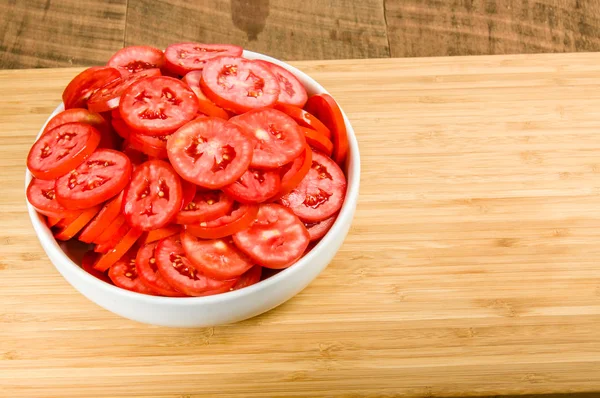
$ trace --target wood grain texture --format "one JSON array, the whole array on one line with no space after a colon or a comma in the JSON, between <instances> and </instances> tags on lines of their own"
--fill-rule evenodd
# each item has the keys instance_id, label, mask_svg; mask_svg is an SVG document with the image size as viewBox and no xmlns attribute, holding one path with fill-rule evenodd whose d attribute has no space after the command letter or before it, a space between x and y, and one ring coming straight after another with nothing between
<instances>
[{"instance_id":1,"label":"wood grain texture","mask_svg":"<svg viewBox=\"0 0 600 398\"><path fill-rule=\"evenodd\" d=\"M88 0L84 2L76 0L3 0L0 5L0 68L9 69L104 64L113 53L122 47L125 27L126 0Z\"/></svg>"},{"instance_id":2,"label":"wood grain texture","mask_svg":"<svg viewBox=\"0 0 600 398\"><path fill-rule=\"evenodd\" d=\"M298 296L262 316L233 325L193 330L171 329L147 326L121 319L87 301L63 280L41 250L26 214L23 188L25 156L40 126L59 101L63 87L78 70L0 71L0 139L0 177L4 183L0 208L0 392L11 397L236 397L382 397L465 396L600 391L600 174L600 54L555 55L433 58L424 59L298 62L294 64L327 87L345 109L356 130L362 153L361 195L354 223L343 247L323 274Z\"/></svg>"},{"instance_id":3,"label":"wood grain texture","mask_svg":"<svg viewBox=\"0 0 600 398\"><path fill-rule=\"evenodd\" d=\"M391 0L384 0L391 55L395 57L527 53L594 51L600 50L600 3L596 0L411 0L404 1Z\"/></svg>"},{"instance_id":4,"label":"wood grain texture","mask_svg":"<svg viewBox=\"0 0 600 398\"><path fill-rule=\"evenodd\" d=\"M382 1L378 0L336 0L324 2L320 0L289 1L284 0L210 0L199 2L176 0L157 2L150 0L129 0L125 45L146 44L162 47L175 42L190 41L232 43L283 59L321 59L390 57Z\"/></svg>"}]
</instances>

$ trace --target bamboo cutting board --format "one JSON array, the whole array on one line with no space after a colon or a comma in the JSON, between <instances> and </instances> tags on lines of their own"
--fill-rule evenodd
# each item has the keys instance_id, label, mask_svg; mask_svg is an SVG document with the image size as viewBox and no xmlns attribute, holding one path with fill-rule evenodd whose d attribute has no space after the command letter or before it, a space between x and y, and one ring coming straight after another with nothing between
<instances>
[{"instance_id":1,"label":"bamboo cutting board","mask_svg":"<svg viewBox=\"0 0 600 398\"><path fill-rule=\"evenodd\" d=\"M356 217L346 242L328 269L301 294L268 314L237 324L198 330L171 329L142 325L117 317L81 297L52 267L37 241L25 211L23 188L25 156L40 126L58 102L63 88L75 73L74 69L0 72L0 175L3 190L0 202L0 397L222 397L455 396L495 394L600 391L600 54L579 54L386 60L298 62L294 63L328 88L345 109L356 130L362 153L361 193Z\"/></svg>"}]
</instances>

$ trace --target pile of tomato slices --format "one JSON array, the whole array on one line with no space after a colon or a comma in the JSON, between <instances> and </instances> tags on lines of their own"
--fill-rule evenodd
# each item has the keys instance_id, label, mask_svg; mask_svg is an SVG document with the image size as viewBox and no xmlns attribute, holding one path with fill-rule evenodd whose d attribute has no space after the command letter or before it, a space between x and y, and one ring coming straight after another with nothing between
<instances>
[{"instance_id":1,"label":"pile of tomato slices","mask_svg":"<svg viewBox=\"0 0 600 398\"><path fill-rule=\"evenodd\" d=\"M291 72L273 63L243 58L241 47L217 44L180 43L171 45L165 51L145 46L127 47L115 53L106 66L88 68L74 78L62 93L65 110L52 118L30 150L26 163L33 177L27 189L28 202L45 217L57 240L77 239L91 246L82 261L82 268L98 278L121 288L145 294L175 297L212 295L249 286L263 279L263 268L279 270L293 265L331 228L343 203L347 183L342 167L349 151L343 115L333 98L325 93L309 97L301 82Z\"/></svg>"}]
</instances>

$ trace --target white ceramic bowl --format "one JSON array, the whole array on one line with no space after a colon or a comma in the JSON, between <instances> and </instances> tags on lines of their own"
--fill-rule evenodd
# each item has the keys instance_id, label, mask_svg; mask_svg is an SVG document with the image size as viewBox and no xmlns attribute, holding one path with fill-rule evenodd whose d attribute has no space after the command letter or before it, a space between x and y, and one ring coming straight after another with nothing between
<instances>
[{"instance_id":1,"label":"white ceramic bowl","mask_svg":"<svg viewBox=\"0 0 600 398\"><path fill-rule=\"evenodd\" d=\"M348 183L345 201L336 221L324 238L306 255L292 266L252 286L239 290L206 297L175 298L150 296L128 291L106 283L89 274L73 261L73 253L67 253L62 249L68 246L58 244L43 219L28 202L28 210L33 226L42 246L55 267L70 284L86 297L100 306L114 313L133 320L150 324L174 327L205 327L236 322L261 314L287 301L303 289L326 268L344 241L352 221L356 207L359 192L360 170L359 147L352 127L344 113L349 143L349 154L346 168ZM327 92L321 85L304 73L285 63L270 57L245 50L244 56L250 59L261 59L275 63L291 71L304 85L310 95ZM48 120L56 114L64 110L63 103L50 116ZM31 179L31 174L26 171L26 187Z\"/></svg>"}]
</instances>

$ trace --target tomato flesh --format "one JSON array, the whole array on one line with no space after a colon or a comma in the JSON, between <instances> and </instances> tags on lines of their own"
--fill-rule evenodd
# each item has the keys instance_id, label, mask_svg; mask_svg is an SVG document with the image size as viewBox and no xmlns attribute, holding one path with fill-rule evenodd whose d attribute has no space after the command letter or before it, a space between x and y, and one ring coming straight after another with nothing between
<instances>
[{"instance_id":1,"label":"tomato flesh","mask_svg":"<svg viewBox=\"0 0 600 398\"><path fill-rule=\"evenodd\" d=\"M296 187L309 172L312 162L312 150L307 146L303 154L292 162L284 166L280 169L281 177L281 186L279 194L279 197L288 193Z\"/></svg>"},{"instance_id":2,"label":"tomato flesh","mask_svg":"<svg viewBox=\"0 0 600 398\"><path fill-rule=\"evenodd\" d=\"M275 105L275 109L276 109L286 114L294 119L300 126L312 129L320 133L329 139L331 139L332 134L329 128L316 117L312 114L304 110L297 107L279 103Z\"/></svg>"},{"instance_id":3,"label":"tomato flesh","mask_svg":"<svg viewBox=\"0 0 600 398\"><path fill-rule=\"evenodd\" d=\"M271 198L280 191L281 183L280 174L276 171L267 171L256 169L249 169L233 184L223 187L223 191L229 196L241 203L261 203Z\"/></svg>"},{"instance_id":4,"label":"tomato flesh","mask_svg":"<svg viewBox=\"0 0 600 398\"><path fill-rule=\"evenodd\" d=\"M117 69L109 67L92 67L85 70L78 75L68 84L63 93L62 97L65 109L76 108L86 108L88 100L99 88L121 77L120 73Z\"/></svg>"},{"instance_id":5,"label":"tomato flesh","mask_svg":"<svg viewBox=\"0 0 600 398\"><path fill-rule=\"evenodd\" d=\"M154 295L156 294L152 289L145 285L139 277L136 267L136 259L129 253L109 268L108 276L116 286L130 291L150 295Z\"/></svg>"},{"instance_id":6,"label":"tomato flesh","mask_svg":"<svg viewBox=\"0 0 600 398\"><path fill-rule=\"evenodd\" d=\"M168 224L180 209L182 198L182 191L180 179L169 163L161 160L150 160L137 167L132 176L131 181L125 192L123 212L130 226L146 231L160 228Z\"/></svg>"},{"instance_id":7,"label":"tomato flesh","mask_svg":"<svg viewBox=\"0 0 600 398\"><path fill-rule=\"evenodd\" d=\"M182 245L187 257L192 264L201 273L214 279L225 280L236 278L240 276L254 265L250 259L236 248L231 239L202 240L188 233L183 233L181 239Z\"/></svg>"},{"instance_id":8,"label":"tomato flesh","mask_svg":"<svg viewBox=\"0 0 600 398\"><path fill-rule=\"evenodd\" d=\"M82 123L68 123L59 126L43 134L33 145L28 155L27 162L27 166L30 171L36 178L45 179L54 179L62 176L69 172L81 164L86 158L90 156L99 145L101 137L99 131L90 125Z\"/></svg>"},{"instance_id":9,"label":"tomato flesh","mask_svg":"<svg viewBox=\"0 0 600 398\"><path fill-rule=\"evenodd\" d=\"M277 102L302 108L305 104L308 98L306 90L302 84L293 74L283 67L267 61L257 60L253 61L265 65L274 74L279 84L280 92Z\"/></svg>"},{"instance_id":10,"label":"tomato flesh","mask_svg":"<svg viewBox=\"0 0 600 398\"><path fill-rule=\"evenodd\" d=\"M81 123L88 124L97 129L103 137L110 133L110 128L107 122L103 116L97 113L91 112L89 110L81 108L72 108L59 113L49 121L44 129L43 134L59 126L69 123Z\"/></svg>"},{"instance_id":11,"label":"tomato flesh","mask_svg":"<svg viewBox=\"0 0 600 398\"><path fill-rule=\"evenodd\" d=\"M154 291L164 296L171 297L180 297L184 296L183 294L173 288L162 276L157 267L156 261L155 250L158 243L150 243L140 248L136 257L135 265L138 277L141 279L142 283Z\"/></svg>"},{"instance_id":12,"label":"tomato flesh","mask_svg":"<svg viewBox=\"0 0 600 398\"><path fill-rule=\"evenodd\" d=\"M143 242L143 244L149 244L180 233L181 231L181 227L177 225L171 225L150 231L149 231L146 237Z\"/></svg>"},{"instance_id":13,"label":"tomato flesh","mask_svg":"<svg viewBox=\"0 0 600 398\"><path fill-rule=\"evenodd\" d=\"M226 195L221 191L209 191L205 192L197 192L193 200L183 207L177 215L174 221L179 224L191 224L214 220L225 215L230 211L234 204L233 199Z\"/></svg>"},{"instance_id":14,"label":"tomato flesh","mask_svg":"<svg viewBox=\"0 0 600 398\"><path fill-rule=\"evenodd\" d=\"M186 231L197 237L205 239L216 239L225 237L246 229L254 220L258 211L258 207L254 205L241 205L236 202L229 212L221 217L211 221L202 222L195 224L186 225Z\"/></svg>"},{"instance_id":15,"label":"tomato flesh","mask_svg":"<svg viewBox=\"0 0 600 398\"><path fill-rule=\"evenodd\" d=\"M332 134L333 150L332 157L336 163L342 165L348 155L348 141L346 127L342 112L337 103L329 94L318 94L312 96L308 101L306 105L306 110L319 118L328 128Z\"/></svg>"},{"instance_id":16,"label":"tomato flesh","mask_svg":"<svg viewBox=\"0 0 600 398\"><path fill-rule=\"evenodd\" d=\"M129 46L117 51L109 60L107 64L109 66L117 69L121 74L124 77L146 70L160 68L164 67L165 59L163 52L159 49L147 46Z\"/></svg>"},{"instance_id":17,"label":"tomato flesh","mask_svg":"<svg viewBox=\"0 0 600 398\"><path fill-rule=\"evenodd\" d=\"M113 197L122 191L129 181L132 166L128 157L119 151L108 149L99 149L90 156L74 170L60 178L56 182L56 191L57 199L64 207L72 209L82 209L97 205Z\"/></svg>"},{"instance_id":18,"label":"tomato flesh","mask_svg":"<svg viewBox=\"0 0 600 398\"><path fill-rule=\"evenodd\" d=\"M310 240L313 241L320 239L330 230L334 223L337 217L337 214L333 216L321 221L315 222L303 222L309 233Z\"/></svg>"},{"instance_id":19,"label":"tomato flesh","mask_svg":"<svg viewBox=\"0 0 600 398\"><path fill-rule=\"evenodd\" d=\"M263 267L259 266L260 265L256 265L251 268L241 275L239 279L233 287L232 290L239 290L245 287L247 287L257 283L261 280L262 273Z\"/></svg>"},{"instance_id":20,"label":"tomato flesh","mask_svg":"<svg viewBox=\"0 0 600 398\"><path fill-rule=\"evenodd\" d=\"M197 118L175 132L167 144L167 151L169 159L175 170L185 179L198 185L211 189L217 189L234 182L247 170L252 158L252 144L249 138L235 125L218 118Z\"/></svg>"},{"instance_id":21,"label":"tomato flesh","mask_svg":"<svg viewBox=\"0 0 600 398\"><path fill-rule=\"evenodd\" d=\"M101 206L94 206L94 207L87 209L80 214L77 218L67 225L61 229L54 235L56 239L65 241L71 239L95 217L100 210Z\"/></svg>"},{"instance_id":22,"label":"tomato flesh","mask_svg":"<svg viewBox=\"0 0 600 398\"><path fill-rule=\"evenodd\" d=\"M199 112L209 117L217 117L226 120L230 119L228 113L223 109L213 103L205 96L200 87L200 82L202 71L197 69L196 71L192 71L186 74L182 80L192 89L196 95L198 99L199 103Z\"/></svg>"},{"instance_id":23,"label":"tomato flesh","mask_svg":"<svg viewBox=\"0 0 600 398\"><path fill-rule=\"evenodd\" d=\"M127 233L116 245L113 249L102 256L97 262L94 266L95 269L104 272L123 257L133 246L139 238L143 233L142 231L134 228L131 228Z\"/></svg>"},{"instance_id":24,"label":"tomato flesh","mask_svg":"<svg viewBox=\"0 0 600 398\"><path fill-rule=\"evenodd\" d=\"M59 203L56 199L55 180L43 180L32 178L32 179L28 186L26 194L28 202L40 213L46 216L61 220L66 217L73 216L75 212L67 209Z\"/></svg>"},{"instance_id":25,"label":"tomato flesh","mask_svg":"<svg viewBox=\"0 0 600 398\"><path fill-rule=\"evenodd\" d=\"M299 127L305 135L306 141L309 146L323 153L328 156L331 156L333 151L333 145L331 141L326 137L322 135L315 130L303 127Z\"/></svg>"},{"instance_id":26,"label":"tomato flesh","mask_svg":"<svg viewBox=\"0 0 600 398\"><path fill-rule=\"evenodd\" d=\"M85 228L79 236L79 240L86 243L91 243L106 230L106 229L119 215L122 207L123 191L119 194L105 203L101 211L97 215Z\"/></svg>"},{"instance_id":27,"label":"tomato flesh","mask_svg":"<svg viewBox=\"0 0 600 398\"><path fill-rule=\"evenodd\" d=\"M170 135L160 136L150 136L138 133L131 133L129 136L129 143L132 148L149 156L161 159L167 159L167 143L171 136Z\"/></svg>"},{"instance_id":28,"label":"tomato flesh","mask_svg":"<svg viewBox=\"0 0 600 398\"><path fill-rule=\"evenodd\" d=\"M289 193L280 198L280 202L291 209L298 216L305 221L320 221L330 217L338 211L341 207L344 199L346 188L346 180L344 174L336 163L329 158L317 152L313 152L313 157L311 168L308 173L298 186Z\"/></svg>"},{"instance_id":29,"label":"tomato flesh","mask_svg":"<svg viewBox=\"0 0 600 398\"><path fill-rule=\"evenodd\" d=\"M309 234L304 225L289 209L277 204L262 204L259 209L256 219L248 228L233 235L233 239L237 247L257 263L268 268L279 269L288 267L302 256L309 243Z\"/></svg>"},{"instance_id":30,"label":"tomato flesh","mask_svg":"<svg viewBox=\"0 0 600 398\"><path fill-rule=\"evenodd\" d=\"M165 49L166 66L168 70L175 74L184 75L190 71L203 69L207 61L213 58L227 55L230 56L241 56L243 51L241 47L232 45L222 44L207 44L188 42L190 43L178 43L170 45Z\"/></svg>"}]
</instances>

